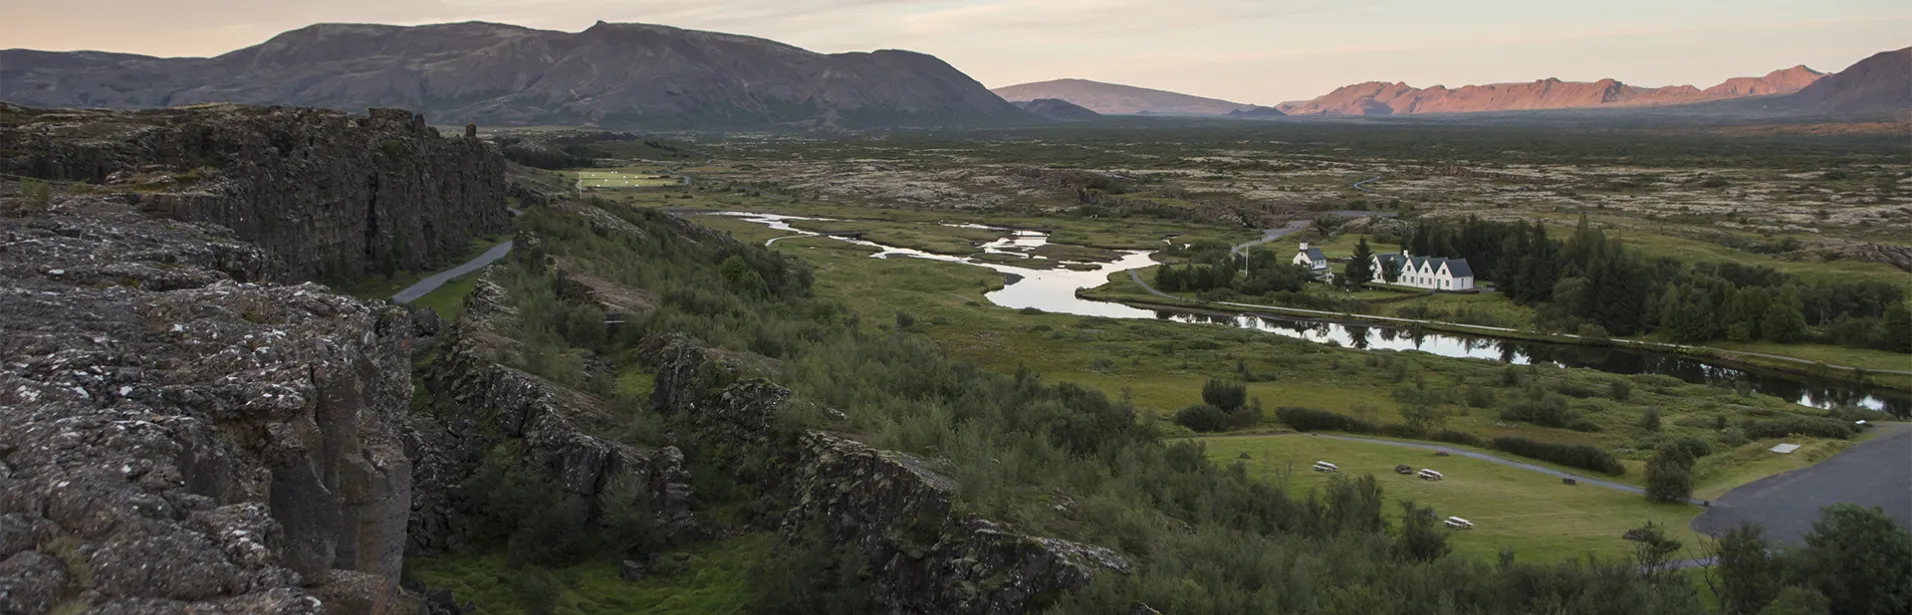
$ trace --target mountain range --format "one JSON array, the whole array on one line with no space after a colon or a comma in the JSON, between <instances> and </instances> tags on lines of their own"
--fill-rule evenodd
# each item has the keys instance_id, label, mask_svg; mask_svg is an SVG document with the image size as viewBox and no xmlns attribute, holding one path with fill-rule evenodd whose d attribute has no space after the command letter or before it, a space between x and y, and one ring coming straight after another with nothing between
<instances>
[{"instance_id":1,"label":"mountain range","mask_svg":"<svg viewBox=\"0 0 1912 615\"><path fill-rule=\"evenodd\" d=\"M1066 101L1101 114L1140 114L1225 115L1233 111L1254 109L1252 105L1161 90L1078 79L1060 79L1051 81L1021 84L993 89L994 93L1009 101L1028 101L1040 99L1056 99Z\"/></svg>"},{"instance_id":2,"label":"mountain range","mask_svg":"<svg viewBox=\"0 0 1912 615\"><path fill-rule=\"evenodd\" d=\"M1283 103L1277 107L1291 115L1394 115L1424 113L1466 113L1470 112L1680 104L1739 97L1797 92L1825 75L1801 65L1756 77L1736 78L1703 90L1689 85L1649 88L1629 85L1610 78L1592 82L1574 82L1551 78L1525 83L1470 85L1452 89L1437 85L1423 90L1403 83L1368 82L1344 86L1313 100Z\"/></svg>"},{"instance_id":3,"label":"mountain range","mask_svg":"<svg viewBox=\"0 0 1912 615\"><path fill-rule=\"evenodd\" d=\"M284 33L264 43L210 58L163 58L100 52L0 51L0 100L36 107L159 107L211 102L310 106L352 110L394 106L426 113L436 122L517 125L592 125L655 128L713 128L989 124L1037 121L936 57L907 51L822 54L759 38L640 24L599 23L577 34L490 23L473 22L412 27L326 23Z\"/></svg>"}]
</instances>

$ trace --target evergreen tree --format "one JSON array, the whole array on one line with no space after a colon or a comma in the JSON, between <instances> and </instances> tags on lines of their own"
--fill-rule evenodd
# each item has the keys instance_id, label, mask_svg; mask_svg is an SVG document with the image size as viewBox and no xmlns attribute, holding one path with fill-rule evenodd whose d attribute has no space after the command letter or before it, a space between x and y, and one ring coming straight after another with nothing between
<instances>
[{"instance_id":1,"label":"evergreen tree","mask_svg":"<svg viewBox=\"0 0 1912 615\"><path fill-rule=\"evenodd\" d=\"M1342 280L1344 285L1350 288L1358 288L1374 278L1373 263L1373 254L1365 236L1359 239L1350 262L1344 270Z\"/></svg>"}]
</instances>

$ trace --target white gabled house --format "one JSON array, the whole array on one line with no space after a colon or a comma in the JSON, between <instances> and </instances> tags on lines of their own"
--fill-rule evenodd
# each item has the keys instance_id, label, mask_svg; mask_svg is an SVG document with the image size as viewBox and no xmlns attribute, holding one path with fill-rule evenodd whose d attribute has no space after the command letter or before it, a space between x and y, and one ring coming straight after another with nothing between
<instances>
[{"instance_id":1,"label":"white gabled house","mask_svg":"<svg viewBox=\"0 0 1912 615\"><path fill-rule=\"evenodd\" d=\"M1297 255L1291 260L1292 264L1306 268L1312 276L1319 280L1326 281L1332 281L1334 276L1331 270L1329 261L1319 248L1313 248L1306 242L1301 242Z\"/></svg>"},{"instance_id":2,"label":"white gabled house","mask_svg":"<svg viewBox=\"0 0 1912 615\"><path fill-rule=\"evenodd\" d=\"M1449 292L1466 292L1475 290L1474 279L1475 275L1466 259L1454 259L1431 257L1414 257L1405 253L1376 255L1372 261L1374 282ZM1385 269L1391 263L1398 263L1400 269L1397 279L1391 282L1385 280Z\"/></svg>"}]
</instances>

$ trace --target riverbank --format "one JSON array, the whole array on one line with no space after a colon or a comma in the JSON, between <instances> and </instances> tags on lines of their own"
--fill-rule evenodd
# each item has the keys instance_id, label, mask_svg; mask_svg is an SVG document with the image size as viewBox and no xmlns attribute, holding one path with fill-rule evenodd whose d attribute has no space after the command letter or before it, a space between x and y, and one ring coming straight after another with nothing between
<instances>
[{"instance_id":1,"label":"riverbank","mask_svg":"<svg viewBox=\"0 0 1912 615\"><path fill-rule=\"evenodd\" d=\"M1135 271L1128 271L1127 280L1142 293L1120 290L1121 276L1111 276L1111 284L1077 292L1080 298L1114 302L1144 309L1206 310L1239 315L1272 314L1294 319L1343 324L1400 327L1494 338L1567 345L1628 348L1696 359L1733 369L1835 381L1841 383L1912 394L1912 370L1869 369L1864 367L1829 364L1799 357L1619 338L1597 338L1568 334L1346 312L1337 312L1248 303L1200 301L1163 293L1150 286Z\"/></svg>"}]
</instances>

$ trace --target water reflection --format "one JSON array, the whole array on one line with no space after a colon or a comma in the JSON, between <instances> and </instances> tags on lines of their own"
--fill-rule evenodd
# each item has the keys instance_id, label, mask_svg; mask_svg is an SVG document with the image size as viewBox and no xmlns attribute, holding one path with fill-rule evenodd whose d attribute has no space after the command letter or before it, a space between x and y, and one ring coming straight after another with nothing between
<instances>
[{"instance_id":1,"label":"water reflection","mask_svg":"<svg viewBox=\"0 0 1912 615\"><path fill-rule=\"evenodd\" d=\"M1912 399L1861 390L1838 383L1728 368L1687 357L1637 349L1522 341L1375 325L1346 324L1270 315L1223 315L1145 310L1118 303L1080 299L1075 292L1105 284L1109 274L1154 265L1147 250L1124 251L1115 262L1097 263L1085 270L1021 267L977 258L937 254L880 244L854 237L829 235L834 239L875 249L874 258L908 257L976 265L1004 273L1008 281L1004 288L984 295L993 304L1014 309L1032 308L1049 312L1128 319L1161 319L1179 322L1229 325L1324 344L1366 350L1417 351L1448 357L1483 359L1518 365L1544 364L1626 374L1663 374L1691 383L1738 387L1816 408L1853 406L1885 411L1897 417L1912 417ZM1011 255L1032 259L1042 258L1028 252L1048 243L1047 233L976 225L962 226L1010 232L1007 236L981 246L986 255ZM725 212L718 214L746 219L793 235L770 240L766 245L791 237L824 235L791 227L790 221L829 219L757 213Z\"/></svg>"},{"instance_id":2,"label":"water reflection","mask_svg":"<svg viewBox=\"0 0 1912 615\"><path fill-rule=\"evenodd\" d=\"M1503 339L1373 325L1345 324L1268 315L1211 315L1164 312L1163 317L1180 322L1223 324L1321 343L1371 350L1418 351L1449 357L1484 359L1519 365L1538 364L1591 369L1622 374L1663 374L1690 383L1737 387L1819 409L1853 406L1888 412L1895 417L1912 417L1912 400L1831 383L1812 383L1802 379L1720 366L1689 357L1632 348L1562 344Z\"/></svg>"}]
</instances>

